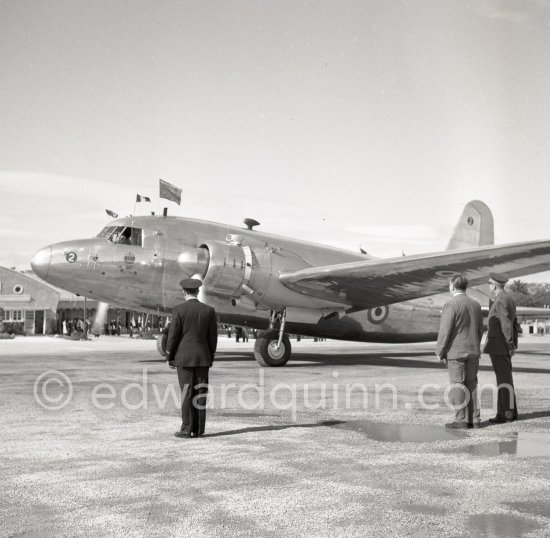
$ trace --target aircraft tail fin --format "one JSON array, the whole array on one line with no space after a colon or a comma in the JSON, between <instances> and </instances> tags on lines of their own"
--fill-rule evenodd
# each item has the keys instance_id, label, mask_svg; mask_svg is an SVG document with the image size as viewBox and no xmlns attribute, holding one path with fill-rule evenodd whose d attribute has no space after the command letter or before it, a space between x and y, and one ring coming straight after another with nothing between
<instances>
[{"instance_id":1,"label":"aircraft tail fin","mask_svg":"<svg viewBox=\"0 0 550 538\"><path fill-rule=\"evenodd\" d=\"M468 203L465 207L448 244L447 250L459 249L463 249L494 244L494 223L491 211L483 201L475 200Z\"/></svg>"}]
</instances>

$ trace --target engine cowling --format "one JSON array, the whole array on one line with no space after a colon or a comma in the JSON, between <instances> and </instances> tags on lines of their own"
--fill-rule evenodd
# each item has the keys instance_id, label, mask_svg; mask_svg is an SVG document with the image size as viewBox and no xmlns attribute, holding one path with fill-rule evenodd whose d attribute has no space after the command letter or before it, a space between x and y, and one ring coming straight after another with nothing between
<instances>
[{"instance_id":1,"label":"engine cowling","mask_svg":"<svg viewBox=\"0 0 550 538\"><path fill-rule=\"evenodd\" d=\"M209 251L205 248L195 248L189 247L182 250L182 251L177 258L177 262L182 274L190 278L195 277L202 279L204 275L205 275L209 265Z\"/></svg>"},{"instance_id":2,"label":"engine cowling","mask_svg":"<svg viewBox=\"0 0 550 538\"><path fill-rule=\"evenodd\" d=\"M222 294L234 297L240 296L247 292L247 288L252 272L252 254L251 249L247 246L244 247L235 241L210 241L199 247L208 251L208 267L203 279L203 285L207 291L214 293Z\"/></svg>"}]
</instances>

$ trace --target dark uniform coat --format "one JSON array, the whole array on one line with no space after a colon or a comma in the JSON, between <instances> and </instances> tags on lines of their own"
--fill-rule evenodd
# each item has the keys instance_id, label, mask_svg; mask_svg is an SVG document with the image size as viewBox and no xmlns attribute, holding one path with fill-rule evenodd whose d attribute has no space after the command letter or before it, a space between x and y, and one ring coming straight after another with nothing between
<instances>
[{"instance_id":1,"label":"dark uniform coat","mask_svg":"<svg viewBox=\"0 0 550 538\"><path fill-rule=\"evenodd\" d=\"M171 361L175 361L175 365L179 367L211 367L212 365L217 345L217 325L215 311L212 307L202 303L196 299L190 299L174 308L172 312L172 318L166 347L167 353Z\"/></svg>"},{"instance_id":2,"label":"dark uniform coat","mask_svg":"<svg viewBox=\"0 0 550 538\"><path fill-rule=\"evenodd\" d=\"M463 293L458 293L446 303L442 312L436 351L437 356L450 360L457 359L480 358L480 344L483 333L483 318L480 304Z\"/></svg>"},{"instance_id":3,"label":"dark uniform coat","mask_svg":"<svg viewBox=\"0 0 550 538\"><path fill-rule=\"evenodd\" d=\"M497 417L492 421L516 420L518 415L512 371L512 353L515 349L514 338L514 322L516 314L516 307L512 297L503 289L496 297L489 311L487 341L484 349L484 353L489 353L492 365L495 372L498 389L497 404Z\"/></svg>"},{"instance_id":4,"label":"dark uniform coat","mask_svg":"<svg viewBox=\"0 0 550 538\"><path fill-rule=\"evenodd\" d=\"M172 312L172 320L170 326L166 348L168 360L177 366L178 379L182 395L181 405L182 417L181 431L184 435L197 437L204 434L205 426L208 384L208 371L212 365L217 345L217 326L215 310L211 307L200 302L194 298L190 298L184 303L175 307Z\"/></svg>"},{"instance_id":5,"label":"dark uniform coat","mask_svg":"<svg viewBox=\"0 0 550 538\"><path fill-rule=\"evenodd\" d=\"M515 350L514 341L514 321L516 314L516 307L514 302L510 295L504 289L496 297L490 309L488 319L488 330L487 341L483 352L495 355L510 355L511 350Z\"/></svg>"}]
</instances>

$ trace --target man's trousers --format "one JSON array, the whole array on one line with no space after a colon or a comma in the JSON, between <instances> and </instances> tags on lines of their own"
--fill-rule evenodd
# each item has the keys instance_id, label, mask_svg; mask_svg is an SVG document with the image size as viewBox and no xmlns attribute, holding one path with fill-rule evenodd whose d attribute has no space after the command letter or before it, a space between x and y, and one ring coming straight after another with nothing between
<instances>
[{"instance_id":1,"label":"man's trousers","mask_svg":"<svg viewBox=\"0 0 550 538\"><path fill-rule=\"evenodd\" d=\"M512 373L512 363L510 355L506 354L490 354L491 362L496 375L496 382L498 387L497 408L497 416L516 419L518 415Z\"/></svg>"},{"instance_id":2,"label":"man's trousers","mask_svg":"<svg viewBox=\"0 0 550 538\"><path fill-rule=\"evenodd\" d=\"M208 389L208 375L209 367L182 367L178 366L177 371L181 394L182 424L181 431L191 434L197 437L204 434L205 426L207 397Z\"/></svg>"},{"instance_id":3,"label":"man's trousers","mask_svg":"<svg viewBox=\"0 0 550 538\"><path fill-rule=\"evenodd\" d=\"M456 385L451 388L449 395L449 399L455 410L455 421L471 424L480 422L480 410L477 389L478 384L477 375L479 367L479 358L468 358L466 359L451 359L447 361L450 381L451 385Z\"/></svg>"}]
</instances>

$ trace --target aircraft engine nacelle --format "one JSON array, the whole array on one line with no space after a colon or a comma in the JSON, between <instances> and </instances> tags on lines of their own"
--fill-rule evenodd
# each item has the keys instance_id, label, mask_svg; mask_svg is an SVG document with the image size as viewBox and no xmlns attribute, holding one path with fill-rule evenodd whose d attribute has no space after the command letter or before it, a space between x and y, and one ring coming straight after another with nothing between
<instances>
[{"instance_id":1,"label":"aircraft engine nacelle","mask_svg":"<svg viewBox=\"0 0 550 538\"><path fill-rule=\"evenodd\" d=\"M241 245L237 236L229 235L227 242L217 241L210 241L200 246L208 252L208 267L203 279L203 285L207 291L234 297L240 296L247 292L247 286L252 273L252 253L250 247Z\"/></svg>"},{"instance_id":2,"label":"aircraft engine nacelle","mask_svg":"<svg viewBox=\"0 0 550 538\"><path fill-rule=\"evenodd\" d=\"M189 247L182 250L182 251L177 258L177 262L182 274L190 278L192 277L202 279L206 272L209 265L209 251L205 248L197 248Z\"/></svg>"}]
</instances>

